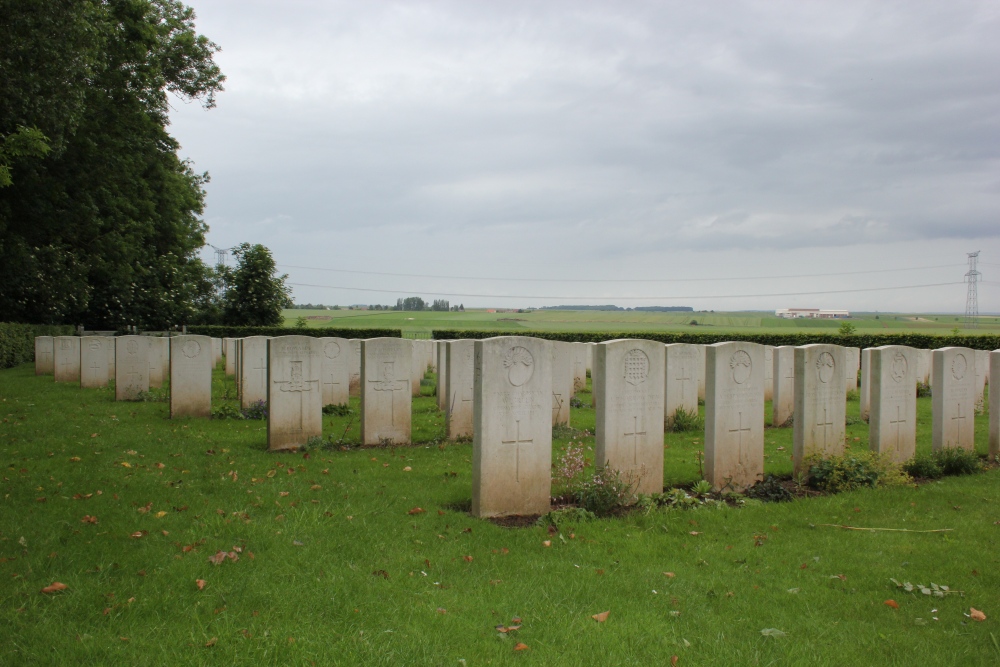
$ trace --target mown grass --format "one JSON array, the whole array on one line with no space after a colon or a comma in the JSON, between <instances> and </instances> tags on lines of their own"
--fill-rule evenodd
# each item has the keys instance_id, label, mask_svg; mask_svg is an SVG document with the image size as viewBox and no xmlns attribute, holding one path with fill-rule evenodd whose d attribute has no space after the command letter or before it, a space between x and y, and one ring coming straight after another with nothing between
<instances>
[{"instance_id":1,"label":"mown grass","mask_svg":"<svg viewBox=\"0 0 1000 667\"><path fill-rule=\"evenodd\" d=\"M393 449L317 449L305 454L268 454L264 421L169 420L166 403L114 403L112 392L57 385L24 366L0 372L0 448L5 464L0 522L0 621L5 629L0 661L9 664L536 664L666 664L677 654L680 665L996 664L1000 659L1000 525L998 471L919 486L861 491L774 505L689 511L660 511L566 526L552 536L542 527L509 530L457 510L469 501L471 445L442 442L443 421L429 396L414 401L416 446ZM702 434L680 433L665 437L667 481L672 484L695 481ZM791 428L766 431L767 471L790 473ZM937 583L965 593L940 599L898 591L888 578L915 583ZM573 435L592 447L593 410L572 410ZM921 530L952 528L946 533L855 532L820 526L825 523ZM929 400L920 400L919 450L929 450ZM866 426L848 427L851 447L867 446ZM326 416L325 433L340 434L350 417ZM240 547L239 559L212 565L208 556ZM985 453L985 418L978 418L978 450ZM56 580L68 589L48 596L38 591ZM966 618L970 605L987 613L982 624ZM217 372L215 390L220 401L228 386ZM516 617L522 619L519 631L498 633ZM590 616L610 609L606 623L596 623ZM766 628L779 629L784 637L761 636Z\"/></svg>"}]
</instances>

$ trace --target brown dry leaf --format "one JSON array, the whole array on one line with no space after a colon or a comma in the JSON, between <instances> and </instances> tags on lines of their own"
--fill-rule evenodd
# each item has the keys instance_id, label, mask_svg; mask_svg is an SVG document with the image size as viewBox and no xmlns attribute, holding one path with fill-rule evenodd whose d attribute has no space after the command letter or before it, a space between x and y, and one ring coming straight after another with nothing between
<instances>
[{"instance_id":1,"label":"brown dry leaf","mask_svg":"<svg viewBox=\"0 0 1000 667\"><path fill-rule=\"evenodd\" d=\"M551 547L551 542L550 540L546 540L542 543L544 547Z\"/></svg>"},{"instance_id":2,"label":"brown dry leaf","mask_svg":"<svg viewBox=\"0 0 1000 667\"><path fill-rule=\"evenodd\" d=\"M163 462L159 462L155 464L155 466L156 468L161 469L165 468L165 464L161 463Z\"/></svg>"},{"instance_id":3,"label":"brown dry leaf","mask_svg":"<svg viewBox=\"0 0 1000 667\"><path fill-rule=\"evenodd\" d=\"M986 615L981 611L970 607L970 617L976 621L981 622L986 620Z\"/></svg>"},{"instance_id":4,"label":"brown dry leaf","mask_svg":"<svg viewBox=\"0 0 1000 667\"><path fill-rule=\"evenodd\" d=\"M318 484L315 484L310 487L310 490L321 490L322 488L322 486Z\"/></svg>"},{"instance_id":5,"label":"brown dry leaf","mask_svg":"<svg viewBox=\"0 0 1000 667\"><path fill-rule=\"evenodd\" d=\"M48 594L64 590L68 588L68 586L62 583L57 581L48 586L41 589L41 593Z\"/></svg>"},{"instance_id":6,"label":"brown dry leaf","mask_svg":"<svg viewBox=\"0 0 1000 667\"><path fill-rule=\"evenodd\" d=\"M592 616L593 619L598 622L601 623L606 621L610 613L610 610L603 612L593 615Z\"/></svg>"},{"instance_id":7,"label":"brown dry leaf","mask_svg":"<svg viewBox=\"0 0 1000 667\"><path fill-rule=\"evenodd\" d=\"M693 536L697 536L701 534L701 532L697 531L690 531L689 534Z\"/></svg>"},{"instance_id":8,"label":"brown dry leaf","mask_svg":"<svg viewBox=\"0 0 1000 667\"><path fill-rule=\"evenodd\" d=\"M148 532L144 530L139 530L141 531L136 531L131 534L130 537L137 539L144 537Z\"/></svg>"},{"instance_id":9,"label":"brown dry leaf","mask_svg":"<svg viewBox=\"0 0 1000 667\"><path fill-rule=\"evenodd\" d=\"M514 651L519 651L528 650L529 648L526 644L518 642L513 648Z\"/></svg>"},{"instance_id":10,"label":"brown dry leaf","mask_svg":"<svg viewBox=\"0 0 1000 667\"><path fill-rule=\"evenodd\" d=\"M405 472L408 472L412 470L413 469L409 466L407 466L403 468L404 473Z\"/></svg>"},{"instance_id":11,"label":"brown dry leaf","mask_svg":"<svg viewBox=\"0 0 1000 667\"><path fill-rule=\"evenodd\" d=\"M194 545L186 545L182 547L182 552L187 553L191 551L195 548Z\"/></svg>"},{"instance_id":12,"label":"brown dry leaf","mask_svg":"<svg viewBox=\"0 0 1000 667\"><path fill-rule=\"evenodd\" d=\"M667 577L672 579L673 578L676 576L675 573L671 572L663 572L663 575Z\"/></svg>"},{"instance_id":13,"label":"brown dry leaf","mask_svg":"<svg viewBox=\"0 0 1000 667\"><path fill-rule=\"evenodd\" d=\"M408 511L409 516L410 515L414 515L426 512L423 508L417 507L415 507Z\"/></svg>"},{"instance_id":14,"label":"brown dry leaf","mask_svg":"<svg viewBox=\"0 0 1000 667\"><path fill-rule=\"evenodd\" d=\"M70 461L74 462L78 462L81 461L81 458L77 456L75 456L70 458Z\"/></svg>"},{"instance_id":15,"label":"brown dry leaf","mask_svg":"<svg viewBox=\"0 0 1000 667\"><path fill-rule=\"evenodd\" d=\"M157 518L162 518L167 515L167 511L160 511L155 514L156 519Z\"/></svg>"},{"instance_id":16,"label":"brown dry leaf","mask_svg":"<svg viewBox=\"0 0 1000 667\"><path fill-rule=\"evenodd\" d=\"M473 562L473 557L470 555L466 555L462 558L467 562Z\"/></svg>"},{"instance_id":17,"label":"brown dry leaf","mask_svg":"<svg viewBox=\"0 0 1000 667\"><path fill-rule=\"evenodd\" d=\"M899 608L899 604L894 600L890 599L884 601L884 604L894 609L898 609Z\"/></svg>"},{"instance_id":18,"label":"brown dry leaf","mask_svg":"<svg viewBox=\"0 0 1000 667\"><path fill-rule=\"evenodd\" d=\"M677 655L672 655L670 659L670 661L671 667L675 667L678 664L679 658Z\"/></svg>"},{"instance_id":19,"label":"brown dry leaf","mask_svg":"<svg viewBox=\"0 0 1000 667\"><path fill-rule=\"evenodd\" d=\"M220 565L225 559L227 555L225 551L219 551L208 558L209 562L215 565Z\"/></svg>"},{"instance_id":20,"label":"brown dry leaf","mask_svg":"<svg viewBox=\"0 0 1000 667\"><path fill-rule=\"evenodd\" d=\"M205 580L201 579L197 579L196 581L196 585L198 589L199 590L203 590L207 582Z\"/></svg>"},{"instance_id":21,"label":"brown dry leaf","mask_svg":"<svg viewBox=\"0 0 1000 667\"><path fill-rule=\"evenodd\" d=\"M205 643L205 647L210 647L214 646L217 642L218 641L217 637L214 637Z\"/></svg>"},{"instance_id":22,"label":"brown dry leaf","mask_svg":"<svg viewBox=\"0 0 1000 667\"><path fill-rule=\"evenodd\" d=\"M81 523L83 523L96 524L98 521L96 517L90 515L86 515L81 519Z\"/></svg>"}]
</instances>

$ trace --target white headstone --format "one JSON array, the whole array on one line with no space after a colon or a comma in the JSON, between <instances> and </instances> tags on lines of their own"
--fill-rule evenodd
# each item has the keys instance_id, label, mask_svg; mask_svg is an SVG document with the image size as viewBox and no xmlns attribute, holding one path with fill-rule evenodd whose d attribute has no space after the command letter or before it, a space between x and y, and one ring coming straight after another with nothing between
<instances>
[{"instance_id":1,"label":"white headstone","mask_svg":"<svg viewBox=\"0 0 1000 667\"><path fill-rule=\"evenodd\" d=\"M772 426L777 427L784 426L794 413L795 346L776 346L773 353L772 374L773 379L772 404Z\"/></svg>"},{"instance_id":2,"label":"white headstone","mask_svg":"<svg viewBox=\"0 0 1000 667\"><path fill-rule=\"evenodd\" d=\"M114 339L101 336L87 336L80 339L81 350L80 354L81 374L81 387L89 388L107 387L109 379L108 358L108 351Z\"/></svg>"},{"instance_id":3,"label":"white headstone","mask_svg":"<svg viewBox=\"0 0 1000 667\"><path fill-rule=\"evenodd\" d=\"M763 435L764 431L763 350L760 344L739 341L706 345L706 400L705 468L706 478L716 490L726 489L741 492L763 477Z\"/></svg>"},{"instance_id":4,"label":"white headstone","mask_svg":"<svg viewBox=\"0 0 1000 667\"><path fill-rule=\"evenodd\" d=\"M225 376L236 376L236 338L223 338L224 345L225 361Z\"/></svg>"},{"instance_id":5,"label":"white headstone","mask_svg":"<svg viewBox=\"0 0 1000 667\"><path fill-rule=\"evenodd\" d=\"M213 368L217 366L222 361L223 355L222 353L223 347L221 338L212 338L213 350Z\"/></svg>"},{"instance_id":6,"label":"white headstone","mask_svg":"<svg viewBox=\"0 0 1000 667\"><path fill-rule=\"evenodd\" d=\"M76 336L59 336L54 338L54 382L80 384L80 339Z\"/></svg>"},{"instance_id":7,"label":"white headstone","mask_svg":"<svg viewBox=\"0 0 1000 667\"><path fill-rule=\"evenodd\" d=\"M362 341L361 384L361 436L363 445L396 444L408 444L411 439L411 374L414 368L414 353L412 341L398 338L375 338Z\"/></svg>"},{"instance_id":8,"label":"white headstone","mask_svg":"<svg viewBox=\"0 0 1000 667\"><path fill-rule=\"evenodd\" d=\"M599 468L606 465L623 474L623 479L637 484L635 491L639 493L663 493L664 383L659 380L665 375L665 347L662 343L646 340L620 339L600 343L596 348L592 383L597 399L595 441L595 463Z\"/></svg>"},{"instance_id":9,"label":"white headstone","mask_svg":"<svg viewBox=\"0 0 1000 667\"><path fill-rule=\"evenodd\" d=\"M857 347L845 347L845 392L858 391L858 373L861 362L860 358L861 354L861 349Z\"/></svg>"},{"instance_id":10,"label":"white headstone","mask_svg":"<svg viewBox=\"0 0 1000 667\"><path fill-rule=\"evenodd\" d=\"M268 417L267 430L269 450L273 451L297 448L308 443L310 437L322 437L322 392L320 384L323 360L322 346L317 338L291 335L271 338L267 341L268 351ZM234 350L231 346L228 351L235 357Z\"/></svg>"},{"instance_id":11,"label":"white headstone","mask_svg":"<svg viewBox=\"0 0 1000 667\"><path fill-rule=\"evenodd\" d=\"M793 461L795 474L805 473L810 458L827 458L843 454L844 448L846 410L845 373L845 350L842 346L825 344L811 344L795 348L795 395L793 435Z\"/></svg>"},{"instance_id":12,"label":"white headstone","mask_svg":"<svg viewBox=\"0 0 1000 667\"><path fill-rule=\"evenodd\" d=\"M869 430L870 449L879 453L890 453L897 463L905 462L915 455L916 415L915 372L917 367L915 349L908 347L891 345L865 349L862 354L867 357L870 368L868 380L870 397Z\"/></svg>"},{"instance_id":13,"label":"white headstone","mask_svg":"<svg viewBox=\"0 0 1000 667\"><path fill-rule=\"evenodd\" d=\"M411 346L411 368L409 375L411 386L411 393L412 397L416 397L420 396L421 390L421 381L424 377L426 370L426 358L421 341L415 340L410 340Z\"/></svg>"},{"instance_id":14,"label":"white headstone","mask_svg":"<svg viewBox=\"0 0 1000 667\"><path fill-rule=\"evenodd\" d=\"M665 420L673 417L678 407L682 408L689 413L698 414L698 389L700 372L703 368L699 351L695 345L681 343L665 344L665 381L664 404Z\"/></svg>"},{"instance_id":15,"label":"white headstone","mask_svg":"<svg viewBox=\"0 0 1000 667\"><path fill-rule=\"evenodd\" d=\"M977 412L981 412L985 406L985 392L989 370L989 351L981 350L975 350L976 390L976 402Z\"/></svg>"},{"instance_id":16,"label":"white headstone","mask_svg":"<svg viewBox=\"0 0 1000 667\"><path fill-rule=\"evenodd\" d=\"M452 440L472 436L474 411L473 407L474 375L474 340L456 340L446 344L445 351L447 358L442 365L447 371L446 385L447 389L446 409L447 437Z\"/></svg>"},{"instance_id":17,"label":"white headstone","mask_svg":"<svg viewBox=\"0 0 1000 667\"><path fill-rule=\"evenodd\" d=\"M698 377L698 397L700 401L704 401L706 398L706 386L707 360L706 345L702 344L695 344L695 347L698 351L699 356Z\"/></svg>"},{"instance_id":18,"label":"white headstone","mask_svg":"<svg viewBox=\"0 0 1000 667\"><path fill-rule=\"evenodd\" d=\"M593 342L589 342L584 344L587 350L587 357L586 355L587 364L586 368L592 375L594 360L594 351L597 343Z\"/></svg>"},{"instance_id":19,"label":"white headstone","mask_svg":"<svg viewBox=\"0 0 1000 667\"><path fill-rule=\"evenodd\" d=\"M53 337L49 336L39 336L35 338L35 375L53 374L54 370L54 354Z\"/></svg>"},{"instance_id":20,"label":"white headstone","mask_svg":"<svg viewBox=\"0 0 1000 667\"><path fill-rule=\"evenodd\" d=\"M976 379L974 350L960 347L947 347L933 351L932 420L932 446L935 451L948 448L962 448L970 451L974 449L974 427Z\"/></svg>"},{"instance_id":21,"label":"white headstone","mask_svg":"<svg viewBox=\"0 0 1000 667\"><path fill-rule=\"evenodd\" d=\"M360 396L361 358L361 339L349 339L351 353L349 359L349 396Z\"/></svg>"},{"instance_id":22,"label":"white headstone","mask_svg":"<svg viewBox=\"0 0 1000 667\"><path fill-rule=\"evenodd\" d=\"M439 410L447 412L448 408L449 396L447 385L448 376L447 371L447 348L449 341L440 340L435 342L436 355L437 359L437 373L436 396Z\"/></svg>"},{"instance_id":23,"label":"white headstone","mask_svg":"<svg viewBox=\"0 0 1000 667\"><path fill-rule=\"evenodd\" d=\"M480 517L514 515L531 515L548 513L550 506L552 446L551 438L552 343L538 338L510 336L475 341L472 514Z\"/></svg>"},{"instance_id":24,"label":"white headstone","mask_svg":"<svg viewBox=\"0 0 1000 667\"><path fill-rule=\"evenodd\" d=\"M349 365L350 347L348 339L333 337L318 338L321 343L323 354L322 385L322 400L324 405L346 405L349 400Z\"/></svg>"},{"instance_id":25,"label":"white headstone","mask_svg":"<svg viewBox=\"0 0 1000 667\"><path fill-rule=\"evenodd\" d=\"M149 348L148 356L149 370L149 386L155 388L162 387L163 382L169 371L169 339L152 335L151 337L144 337Z\"/></svg>"},{"instance_id":26,"label":"white headstone","mask_svg":"<svg viewBox=\"0 0 1000 667\"><path fill-rule=\"evenodd\" d=\"M109 382L114 381L116 376L116 339L113 337L108 337L107 354L108 352L108 378Z\"/></svg>"},{"instance_id":27,"label":"white headstone","mask_svg":"<svg viewBox=\"0 0 1000 667\"><path fill-rule=\"evenodd\" d=\"M578 392L584 390L586 386L586 367L587 349L585 343L575 342L570 344L571 356L572 384L572 391L574 395Z\"/></svg>"},{"instance_id":28,"label":"white headstone","mask_svg":"<svg viewBox=\"0 0 1000 667\"><path fill-rule=\"evenodd\" d=\"M774 378L773 374L774 366L773 357L774 359L774 347L769 345L764 345L764 397L765 401L773 401Z\"/></svg>"},{"instance_id":29,"label":"white headstone","mask_svg":"<svg viewBox=\"0 0 1000 667\"><path fill-rule=\"evenodd\" d=\"M239 343L241 363L239 380L241 408L246 409L257 403L267 403L267 375L268 371L267 358L267 336L252 336L241 339Z\"/></svg>"},{"instance_id":30,"label":"white headstone","mask_svg":"<svg viewBox=\"0 0 1000 667\"><path fill-rule=\"evenodd\" d=\"M989 393L989 439L989 456L991 460L996 461L1000 458L1000 387L995 392L991 382ZM1000 350L989 352L989 377L1000 377Z\"/></svg>"},{"instance_id":31,"label":"white headstone","mask_svg":"<svg viewBox=\"0 0 1000 667\"><path fill-rule=\"evenodd\" d=\"M170 418L183 417L210 418L211 408L213 353L211 337L199 335L183 335L170 338L169 372L170 384Z\"/></svg>"},{"instance_id":32,"label":"white headstone","mask_svg":"<svg viewBox=\"0 0 1000 667\"><path fill-rule=\"evenodd\" d=\"M117 401L136 400L140 393L149 391L149 350L148 337L129 335L115 338L116 352L116 362L115 395Z\"/></svg>"},{"instance_id":33,"label":"white headstone","mask_svg":"<svg viewBox=\"0 0 1000 667\"><path fill-rule=\"evenodd\" d=\"M871 381L871 348L866 348L861 350L860 357L860 367L861 371L859 395L859 412L861 419L869 419L870 409ZM913 365L907 370L911 380L915 383L916 367L916 354L911 354L907 356Z\"/></svg>"},{"instance_id":34,"label":"white headstone","mask_svg":"<svg viewBox=\"0 0 1000 667\"><path fill-rule=\"evenodd\" d=\"M932 350L922 349L916 349L917 359L917 368L916 383L931 384L932 362Z\"/></svg>"},{"instance_id":35,"label":"white headstone","mask_svg":"<svg viewBox=\"0 0 1000 667\"><path fill-rule=\"evenodd\" d=\"M553 341L549 347L552 357L548 366L551 370L552 376L550 382L552 397L552 425L564 424L568 426L570 418L570 403L573 382L571 362L571 350L569 342Z\"/></svg>"}]
</instances>

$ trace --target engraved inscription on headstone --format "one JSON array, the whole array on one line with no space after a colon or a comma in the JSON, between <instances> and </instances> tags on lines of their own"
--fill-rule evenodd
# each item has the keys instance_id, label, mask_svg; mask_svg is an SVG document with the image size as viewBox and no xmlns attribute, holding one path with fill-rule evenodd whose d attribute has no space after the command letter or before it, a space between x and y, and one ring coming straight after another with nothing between
<instances>
[{"instance_id":1,"label":"engraved inscription on headstone","mask_svg":"<svg viewBox=\"0 0 1000 667\"><path fill-rule=\"evenodd\" d=\"M240 339L238 343L240 365L238 378L240 389L240 399L241 407L245 409L255 404L266 403L267 399L267 336L252 336Z\"/></svg>"},{"instance_id":2,"label":"engraved inscription on headstone","mask_svg":"<svg viewBox=\"0 0 1000 667\"><path fill-rule=\"evenodd\" d=\"M779 427L785 425L792 416L794 411L794 367L795 363L794 346L778 346L773 349L773 373L772 412L772 426Z\"/></svg>"},{"instance_id":3,"label":"engraved inscription on headstone","mask_svg":"<svg viewBox=\"0 0 1000 667\"><path fill-rule=\"evenodd\" d=\"M742 342L725 342L706 346L706 401L705 466L706 478L716 490L727 489L741 492L763 476L763 433L764 429L763 350L760 344Z\"/></svg>"},{"instance_id":4,"label":"engraved inscription on headstone","mask_svg":"<svg viewBox=\"0 0 1000 667\"><path fill-rule=\"evenodd\" d=\"M674 416L677 409L682 408L688 413L698 414L698 396L699 376L703 366L698 348L694 345L681 343L665 345L665 417L668 421Z\"/></svg>"},{"instance_id":5,"label":"engraved inscription on headstone","mask_svg":"<svg viewBox=\"0 0 1000 667\"><path fill-rule=\"evenodd\" d=\"M950 448L974 449L974 421L976 382L973 350L960 347L948 347L932 351L932 446L935 451Z\"/></svg>"},{"instance_id":6,"label":"engraved inscription on headstone","mask_svg":"<svg viewBox=\"0 0 1000 667\"><path fill-rule=\"evenodd\" d=\"M349 365L348 361L349 347L349 340L341 338L328 337L319 339L323 350L322 391L324 405L340 405L347 404L349 399Z\"/></svg>"},{"instance_id":7,"label":"engraved inscription on headstone","mask_svg":"<svg viewBox=\"0 0 1000 667\"><path fill-rule=\"evenodd\" d=\"M320 382L322 367L322 346L318 339L306 336L280 336L267 340L268 390L268 446L271 451L297 448L308 443L311 437L322 437L322 396Z\"/></svg>"},{"instance_id":8,"label":"engraved inscription on headstone","mask_svg":"<svg viewBox=\"0 0 1000 667\"><path fill-rule=\"evenodd\" d=\"M846 415L845 376L843 369L845 358L845 348L836 345L814 344L795 348L794 414L793 435L793 461L795 474L804 473L811 458L826 458L843 453Z\"/></svg>"},{"instance_id":9,"label":"engraved inscription on headstone","mask_svg":"<svg viewBox=\"0 0 1000 667\"><path fill-rule=\"evenodd\" d=\"M60 336L54 338L54 382L71 383L80 384L81 359L80 354L80 338L75 336Z\"/></svg>"},{"instance_id":10,"label":"engraved inscription on headstone","mask_svg":"<svg viewBox=\"0 0 1000 667\"><path fill-rule=\"evenodd\" d=\"M53 374L54 370L54 354L53 337L49 336L39 336L35 338L35 375Z\"/></svg>"},{"instance_id":11,"label":"engraved inscription on headstone","mask_svg":"<svg viewBox=\"0 0 1000 667\"><path fill-rule=\"evenodd\" d=\"M442 350L445 356L439 358L439 366L446 374L447 399L446 412L447 438L452 439L471 437L473 433L474 401L473 395L474 387L474 340L457 340L446 343Z\"/></svg>"},{"instance_id":12,"label":"engraved inscription on headstone","mask_svg":"<svg viewBox=\"0 0 1000 667\"><path fill-rule=\"evenodd\" d=\"M898 464L911 459L915 452L916 401L913 376L916 369L916 360L913 348L901 346L883 346L865 349L870 365L869 379L870 385L870 403L869 432L870 448L877 453L889 453Z\"/></svg>"},{"instance_id":13,"label":"engraved inscription on headstone","mask_svg":"<svg viewBox=\"0 0 1000 667\"><path fill-rule=\"evenodd\" d=\"M185 417L211 418L211 400L213 357L214 353L210 337L198 335L183 335L170 338L169 343L171 347L169 367L170 387L170 418Z\"/></svg>"},{"instance_id":14,"label":"engraved inscription on headstone","mask_svg":"<svg viewBox=\"0 0 1000 667\"><path fill-rule=\"evenodd\" d=\"M81 343L81 386L87 388L107 387L109 381L108 356L108 348L113 339L102 336L87 336L80 339Z\"/></svg>"},{"instance_id":15,"label":"engraved inscription on headstone","mask_svg":"<svg viewBox=\"0 0 1000 667\"><path fill-rule=\"evenodd\" d=\"M558 341L553 341L550 347L552 356L550 367L552 374L551 382L552 402L552 413L551 417L552 425L564 424L569 426L570 416L570 399L572 395L572 381L571 352L570 343Z\"/></svg>"},{"instance_id":16,"label":"engraved inscription on headstone","mask_svg":"<svg viewBox=\"0 0 1000 667\"><path fill-rule=\"evenodd\" d=\"M412 341L398 338L376 338L362 341L361 346L362 357L361 368L361 436L363 445L374 445L390 443L401 444L409 443L411 438L411 372L414 367L414 358L418 356L414 351Z\"/></svg>"},{"instance_id":17,"label":"engraved inscription on headstone","mask_svg":"<svg viewBox=\"0 0 1000 667\"><path fill-rule=\"evenodd\" d=\"M148 357L150 348L145 337L130 335L115 338L116 352L116 368L115 387L116 401L137 400L142 392L149 392L149 368Z\"/></svg>"}]
</instances>

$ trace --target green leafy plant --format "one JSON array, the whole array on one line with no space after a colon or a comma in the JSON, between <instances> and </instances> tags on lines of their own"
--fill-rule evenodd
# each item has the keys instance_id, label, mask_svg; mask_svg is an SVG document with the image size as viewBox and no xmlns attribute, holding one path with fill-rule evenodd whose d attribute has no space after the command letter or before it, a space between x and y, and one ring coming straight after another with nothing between
<instances>
[{"instance_id":1,"label":"green leafy plant","mask_svg":"<svg viewBox=\"0 0 1000 667\"><path fill-rule=\"evenodd\" d=\"M543 526L552 526L559 529L561 525L584 523L598 518L594 513L580 507L568 507L555 510L543 515L537 520L536 525Z\"/></svg>"},{"instance_id":2,"label":"green leafy plant","mask_svg":"<svg viewBox=\"0 0 1000 667\"><path fill-rule=\"evenodd\" d=\"M838 334L841 336L853 336L857 331L856 327L853 323L847 322L842 322L838 330Z\"/></svg>"},{"instance_id":3,"label":"green leafy plant","mask_svg":"<svg viewBox=\"0 0 1000 667\"><path fill-rule=\"evenodd\" d=\"M932 391L930 385L922 382L918 382L916 386L916 397L919 398L932 397Z\"/></svg>"},{"instance_id":4,"label":"green leafy plant","mask_svg":"<svg viewBox=\"0 0 1000 667\"><path fill-rule=\"evenodd\" d=\"M244 419L240 409L237 405L230 403L224 403L212 409L212 419Z\"/></svg>"},{"instance_id":5,"label":"green leafy plant","mask_svg":"<svg viewBox=\"0 0 1000 667\"><path fill-rule=\"evenodd\" d=\"M354 414L354 410L350 408L348 404L328 404L323 406L322 411L324 415L347 416Z\"/></svg>"},{"instance_id":6,"label":"green leafy plant","mask_svg":"<svg viewBox=\"0 0 1000 667\"><path fill-rule=\"evenodd\" d=\"M982 465L977 454L973 451L955 447L942 449L934 452L933 457L945 476L973 474L982 471Z\"/></svg>"},{"instance_id":7,"label":"green leafy plant","mask_svg":"<svg viewBox=\"0 0 1000 667\"><path fill-rule=\"evenodd\" d=\"M263 400L259 400L252 403L241 411L242 418L248 420L266 420L268 417L267 403Z\"/></svg>"},{"instance_id":8,"label":"green leafy plant","mask_svg":"<svg viewBox=\"0 0 1000 667\"><path fill-rule=\"evenodd\" d=\"M698 431L704 428L704 422L699 416L697 411L690 412L679 406L672 415L668 416L665 423L665 430L668 432L679 432Z\"/></svg>"},{"instance_id":9,"label":"green leafy plant","mask_svg":"<svg viewBox=\"0 0 1000 667\"><path fill-rule=\"evenodd\" d=\"M772 474L767 474L764 479L757 482L743 493L746 497L766 502L787 502L793 499L792 494L782 485L781 480Z\"/></svg>"},{"instance_id":10,"label":"green leafy plant","mask_svg":"<svg viewBox=\"0 0 1000 667\"><path fill-rule=\"evenodd\" d=\"M620 509L633 504L637 500L634 491L638 485L639 476L627 475L606 465L584 480L575 491L576 499L581 507L598 516L606 516Z\"/></svg>"},{"instance_id":11,"label":"green leafy plant","mask_svg":"<svg viewBox=\"0 0 1000 667\"><path fill-rule=\"evenodd\" d=\"M936 479L942 477L944 473L933 456L920 454L904 463L903 468L907 474L913 477L918 478Z\"/></svg>"},{"instance_id":12,"label":"green leafy plant","mask_svg":"<svg viewBox=\"0 0 1000 667\"><path fill-rule=\"evenodd\" d=\"M881 486L893 486L913 482L900 465L895 463L888 454L879 455L870 450L822 459L810 459L807 482L810 487L832 493Z\"/></svg>"}]
</instances>

